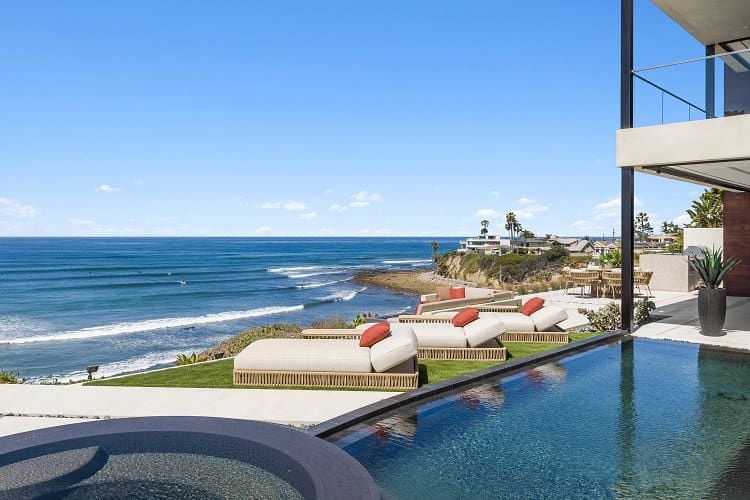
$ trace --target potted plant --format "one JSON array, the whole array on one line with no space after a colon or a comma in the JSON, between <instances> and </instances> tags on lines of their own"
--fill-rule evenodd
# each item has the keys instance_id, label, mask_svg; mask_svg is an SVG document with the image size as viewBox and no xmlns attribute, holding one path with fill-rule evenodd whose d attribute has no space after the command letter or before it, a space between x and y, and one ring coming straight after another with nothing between
<instances>
[{"instance_id":1,"label":"potted plant","mask_svg":"<svg viewBox=\"0 0 750 500\"><path fill-rule=\"evenodd\" d=\"M722 250L704 248L701 255L689 260L690 265L698 274L704 284L699 289L698 301L699 317L702 334L708 336L717 336L721 335L726 315L726 289L720 287L726 275L741 262L738 258L731 257L724 259Z\"/></svg>"}]
</instances>

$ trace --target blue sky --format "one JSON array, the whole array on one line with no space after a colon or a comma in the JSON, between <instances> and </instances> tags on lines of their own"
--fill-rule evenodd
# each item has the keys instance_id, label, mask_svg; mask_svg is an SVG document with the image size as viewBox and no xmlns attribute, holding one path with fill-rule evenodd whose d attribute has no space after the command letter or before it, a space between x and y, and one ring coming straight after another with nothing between
<instances>
[{"instance_id":1,"label":"blue sky","mask_svg":"<svg viewBox=\"0 0 750 500\"><path fill-rule=\"evenodd\" d=\"M0 116L0 235L465 235L478 233L480 219L488 218L499 231L505 213L514 209L523 225L538 233L597 236L619 232L619 172L614 165L614 134L619 122L619 1L521 2L476 1L302 2L204 2L182 1L106 2L3 2L0 14ZM702 55L702 47L645 0L637 0L637 67ZM637 209L647 211L655 223L681 216L701 187L640 175L636 177Z\"/></svg>"}]
</instances>

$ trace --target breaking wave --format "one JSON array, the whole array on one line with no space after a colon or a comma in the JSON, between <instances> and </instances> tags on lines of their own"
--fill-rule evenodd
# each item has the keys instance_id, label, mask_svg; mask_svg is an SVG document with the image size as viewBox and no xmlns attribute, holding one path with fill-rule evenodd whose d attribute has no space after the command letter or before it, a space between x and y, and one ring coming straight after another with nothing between
<instances>
[{"instance_id":1,"label":"breaking wave","mask_svg":"<svg viewBox=\"0 0 750 500\"><path fill-rule=\"evenodd\" d=\"M266 307L242 311L234 311L215 313L194 317L188 317L168 318L119 323L45 335L5 339L0 340L0 344L21 344L35 342L49 342L75 340L83 340L92 338L142 332L162 329L222 322L289 312L305 309L303 304L293 306L278 306Z\"/></svg>"}]
</instances>

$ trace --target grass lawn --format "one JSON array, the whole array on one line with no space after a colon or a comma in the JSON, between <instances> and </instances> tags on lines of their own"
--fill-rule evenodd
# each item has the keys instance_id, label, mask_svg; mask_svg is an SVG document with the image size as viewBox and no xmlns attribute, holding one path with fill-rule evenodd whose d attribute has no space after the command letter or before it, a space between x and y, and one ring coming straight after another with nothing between
<instances>
[{"instance_id":1,"label":"grass lawn","mask_svg":"<svg viewBox=\"0 0 750 500\"><path fill-rule=\"evenodd\" d=\"M250 388L246 386L233 386L232 381L233 359L226 359L213 362L198 363L177 368L138 374L117 378L96 380L83 385L106 386L175 387L210 388ZM420 384L425 385L438 382L498 364L494 361L454 361L420 360ZM509 359L519 358L558 347L562 344L550 343L533 343L507 342L503 344L508 348ZM586 339L597 334L589 332L570 333L571 341Z\"/></svg>"}]
</instances>

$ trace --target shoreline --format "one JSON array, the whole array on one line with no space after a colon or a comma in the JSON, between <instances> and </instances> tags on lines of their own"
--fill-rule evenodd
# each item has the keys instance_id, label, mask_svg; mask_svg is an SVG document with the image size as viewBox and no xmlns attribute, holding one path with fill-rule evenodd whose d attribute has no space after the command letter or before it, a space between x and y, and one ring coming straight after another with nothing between
<instances>
[{"instance_id":1,"label":"shoreline","mask_svg":"<svg viewBox=\"0 0 750 500\"><path fill-rule=\"evenodd\" d=\"M354 282L361 284L379 287L389 289L398 293L403 293L415 295L434 293L436 286L476 286L476 283L466 281L447 278L438 275L433 271L416 270L402 271L387 271L370 270L357 273L354 277Z\"/></svg>"}]
</instances>

